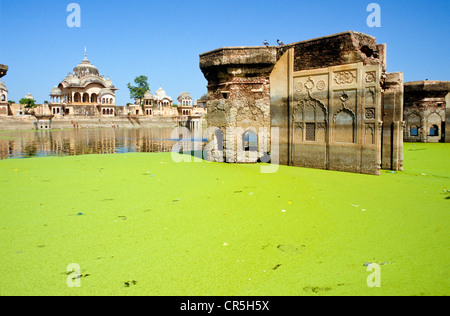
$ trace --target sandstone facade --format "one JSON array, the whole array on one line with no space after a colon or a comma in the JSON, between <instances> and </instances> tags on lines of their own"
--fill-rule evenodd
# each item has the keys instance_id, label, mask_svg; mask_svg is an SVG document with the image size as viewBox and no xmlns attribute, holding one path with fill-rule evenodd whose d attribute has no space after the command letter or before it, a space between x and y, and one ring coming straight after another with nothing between
<instances>
[{"instance_id":1,"label":"sandstone facade","mask_svg":"<svg viewBox=\"0 0 450 316\"><path fill-rule=\"evenodd\" d=\"M281 46L222 48L200 55L200 67L208 82L207 122L209 127L217 127L221 131L215 131L215 138L219 134L223 139L222 146L218 146L216 158L220 161L240 162L239 152L246 149L246 133L257 133L257 146L260 150L265 142L271 139L273 127L278 127L279 152L270 154L279 164L372 174L380 174L380 167L397 170L402 170L403 114L403 77L401 73L386 74L386 46L377 44L375 38L358 32L345 32L339 34ZM249 161L253 161L266 155L270 150L268 145Z\"/></svg>"}]
</instances>

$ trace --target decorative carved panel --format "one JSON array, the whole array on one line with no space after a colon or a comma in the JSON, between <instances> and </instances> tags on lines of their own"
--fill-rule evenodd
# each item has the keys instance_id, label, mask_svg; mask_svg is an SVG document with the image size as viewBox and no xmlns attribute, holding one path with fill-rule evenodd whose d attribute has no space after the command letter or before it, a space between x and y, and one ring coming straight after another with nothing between
<instances>
[{"instance_id":1,"label":"decorative carved panel","mask_svg":"<svg viewBox=\"0 0 450 316\"><path fill-rule=\"evenodd\" d=\"M382 68L378 65L365 65L358 63L321 69L307 70L292 73L290 93L291 101L289 115L290 123L289 150L290 164L304 166L324 166L329 169L361 172L359 171L378 173L380 157L381 129L377 128L381 121L381 101L379 97L381 93L380 80ZM366 147L371 149L364 153Z\"/></svg>"},{"instance_id":2,"label":"decorative carved panel","mask_svg":"<svg viewBox=\"0 0 450 316\"><path fill-rule=\"evenodd\" d=\"M357 79L357 74L356 70L345 70L347 71L342 71L334 73L333 75L334 79L334 83L338 85L346 85L354 83L356 83Z\"/></svg>"}]
</instances>

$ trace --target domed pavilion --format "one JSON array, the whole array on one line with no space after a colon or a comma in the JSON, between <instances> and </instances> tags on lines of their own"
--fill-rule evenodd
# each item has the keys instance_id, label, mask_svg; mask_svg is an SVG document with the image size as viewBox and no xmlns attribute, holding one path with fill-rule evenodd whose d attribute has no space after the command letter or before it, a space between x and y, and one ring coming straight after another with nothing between
<instances>
[{"instance_id":1,"label":"domed pavilion","mask_svg":"<svg viewBox=\"0 0 450 316\"><path fill-rule=\"evenodd\" d=\"M87 55L85 50L85 56L81 63L74 68L59 85L54 87L51 91L49 104L52 114L79 115L93 116L100 115L115 116L115 92L117 90L110 79L100 75L99 70L87 59Z\"/></svg>"}]
</instances>

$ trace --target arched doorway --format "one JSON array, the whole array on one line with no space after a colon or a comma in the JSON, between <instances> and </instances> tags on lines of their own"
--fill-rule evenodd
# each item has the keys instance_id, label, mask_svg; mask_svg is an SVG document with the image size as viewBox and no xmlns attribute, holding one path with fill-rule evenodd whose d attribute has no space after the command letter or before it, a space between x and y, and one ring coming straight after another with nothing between
<instances>
[{"instance_id":1,"label":"arched doorway","mask_svg":"<svg viewBox=\"0 0 450 316\"><path fill-rule=\"evenodd\" d=\"M243 135L242 138L242 142L243 150L246 151L257 151L258 149L258 137L255 131L251 130L247 130Z\"/></svg>"}]
</instances>

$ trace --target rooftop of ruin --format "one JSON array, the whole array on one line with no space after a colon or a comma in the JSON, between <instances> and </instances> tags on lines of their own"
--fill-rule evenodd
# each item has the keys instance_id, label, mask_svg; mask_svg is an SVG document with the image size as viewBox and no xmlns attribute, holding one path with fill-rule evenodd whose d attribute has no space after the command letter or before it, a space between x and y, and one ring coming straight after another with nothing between
<instances>
[{"instance_id":1,"label":"rooftop of ruin","mask_svg":"<svg viewBox=\"0 0 450 316\"><path fill-rule=\"evenodd\" d=\"M8 70L8 66L1 64L0 65L0 78L6 75L6 74Z\"/></svg>"},{"instance_id":2,"label":"rooftop of ruin","mask_svg":"<svg viewBox=\"0 0 450 316\"><path fill-rule=\"evenodd\" d=\"M342 33L276 46L247 46L223 47L200 54L200 67L208 81L212 82L232 76L248 76L266 74L270 73L276 63L287 50L294 48L294 71L315 69L361 62L365 64L382 64L385 71L386 67L386 44L377 44L375 37L363 33L352 31L347 31Z\"/></svg>"}]
</instances>

